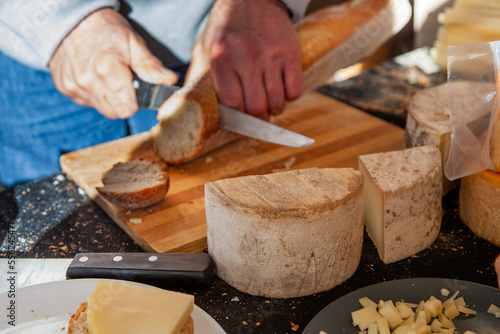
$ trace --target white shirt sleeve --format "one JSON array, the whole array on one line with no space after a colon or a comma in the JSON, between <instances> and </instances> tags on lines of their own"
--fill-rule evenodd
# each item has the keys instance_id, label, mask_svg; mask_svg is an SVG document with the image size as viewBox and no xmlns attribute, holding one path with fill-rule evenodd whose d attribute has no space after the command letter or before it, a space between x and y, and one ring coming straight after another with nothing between
<instances>
[{"instance_id":1,"label":"white shirt sleeve","mask_svg":"<svg viewBox=\"0 0 500 334\"><path fill-rule=\"evenodd\" d=\"M83 1L67 0L1 0L0 6L0 49L3 53L24 64L42 70L48 70L48 63L56 49L64 37L84 18L95 10L105 7L112 7L119 10L119 0L87 0Z\"/></svg>"},{"instance_id":2,"label":"white shirt sleeve","mask_svg":"<svg viewBox=\"0 0 500 334\"><path fill-rule=\"evenodd\" d=\"M285 4L287 6L291 13L291 18L293 22L296 22L300 20L305 14L307 8L311 0L281 0L281 2Z\"/></svg>"}]
</instances>

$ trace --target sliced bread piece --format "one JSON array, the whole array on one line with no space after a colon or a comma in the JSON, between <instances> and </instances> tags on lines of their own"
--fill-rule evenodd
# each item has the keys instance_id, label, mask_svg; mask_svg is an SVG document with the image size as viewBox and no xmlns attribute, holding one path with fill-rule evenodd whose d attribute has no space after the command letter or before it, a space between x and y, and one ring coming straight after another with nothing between
<instances>
[{"instance_id":1,"label":"sliced bread piece","mask_svg":"<svg viewBox=\"0 0 500 334\"><path fill-rule=\"evenodd\" d=\"M441 224L442 212L441 158L437 147L430 145L397 151L364 155L359 157L359 168L365 177L365 220L366 230L377 248L381 260L387 264L404 259L425 249L433 243L439 234Z\"/></svg>"},{"instance_id":2,"label":"sliced bread piece","mask_svg":"<svg viewBox=\"0 0 500 334\"><path fill-rule=\"evenodd\" d=\"M219 180L205 185L205 202L208 250L214 260L218 276L237 289L253 295L278 298L293 298L328 290L343 282L353 275L359 264L363 240L363 212L364 206L363 177L360 172L348 168L342 169L329 168L321 169L307 169Z\"/></svg>"},{"instance_id":3,"label":"sliced bread piece","mask_svg":"<svg viewBox=\"0 0 500 334\"><path fill-rule=\"evenodd\" d=\"M134 209L143 208L158 202L162 200L167 192L169 187L169 178L166 164L160 161L156 161L141 159L137 159L127 162L121 162L116 164L108 171L104 175L102 179L103 187L96 187L97 191L107 200L116 205L130 209Z\"/></svg>"}]
</instances>

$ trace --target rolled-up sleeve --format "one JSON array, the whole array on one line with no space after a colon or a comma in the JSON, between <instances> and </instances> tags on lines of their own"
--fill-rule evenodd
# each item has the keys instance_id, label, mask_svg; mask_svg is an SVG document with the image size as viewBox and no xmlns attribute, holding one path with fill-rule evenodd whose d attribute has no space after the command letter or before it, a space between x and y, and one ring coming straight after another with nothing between
<instances>
[{"instance_id":1,"label":"rolled-up sleeve","mask_svg":"<svg viewBox=\"0 0 500 334\"><path fill-rule=\"evenodd\" d=\"M48 64L54 52L64 37L84 18L95 10L106 7L112 7L119 10L119 0L87 0L83 1L67 0L2 0L0 4L0 49L6 55L28 66L43 70L48 70Z\"/></svg>"},{"instance_id":2,"label":"rolled-up sleeve","mask_svg":"<svg viewBox=\"0 0 500 334\"><path fill-rule=\"evenodd\" d=\"M305 14L307 8L311 0L281 0L281 2L285 4L287 6L291 13L291 18L293 22L296 22L300 20Z\"/></svg>"}]
</instances>

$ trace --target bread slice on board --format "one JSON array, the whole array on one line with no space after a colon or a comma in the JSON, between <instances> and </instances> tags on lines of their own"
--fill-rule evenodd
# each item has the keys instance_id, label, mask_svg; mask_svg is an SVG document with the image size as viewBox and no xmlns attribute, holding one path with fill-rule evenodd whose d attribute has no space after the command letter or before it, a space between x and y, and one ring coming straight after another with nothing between
<instances>
[{"instance_id":1,"label":"bread slice on board","mask_svg":"<svg viewBox=\"0 0 500 334\"><path fill-rule=\"evenodd\" d=\"M360 1L348 1L339 5L332 5L307 16L297 24L296 28L302 54L302 64L306 90L311 90L322 84L338 70L361 60L370 55L407 23L411 15L411 8L407 0L362 0ZM218 100L210 71L208 70L179 91L159 108L158 118L161 122L151 130L151 139L155 150L168 164L182 164L236 139L233 135L217 126L218 114Z\"/></svg>"},{"instance_id":2,"label":"bread slice on board","mask_svg":"<svg viewBox=\"0 0 500 334\"><path fill-rule=\"evenodd\" d=\"M425 249L433 243L439 234L441 224L442 210L441 161L440 153L437 147L429 145L397 151L364 155L359 157L359 168L365 177L365 223L367 231L377 248L381 260L387 264L404 259Z\"/></svg>"},{"instance_id":3,"label":"bread slice on board","mask_svg":"<svg viewBox=\"0 0 500 334\"><path fill-rule=\"evenodd\" d=\"M321 169L311 168L264 175L249 176L219 180L205 185L205 202L208 250L214 260L218 276L237 289L253 295L278 298L290 298L304 296L331 289L351 277L358 267L363 243L363 216L364 204L363 177L360 172L349 168L341 169L329 168Z\"/></svg>"},{"instance_id":4,"label":"bread slice on board","mask_svg":"<svg viewBox=\"0 0 500 334\"><path fill-rule=\"evenodd\" d=\"M165 196L169 187L169 178L166 164L161 161L156 161L141 159L137 159L126 162L121 162L116 164L108 171L104 175L102 179L103 186L96 188L100 195L112 203L119 206L131 209L136 209L145 207L161 201Z\"/></svg>"}]
</instances>

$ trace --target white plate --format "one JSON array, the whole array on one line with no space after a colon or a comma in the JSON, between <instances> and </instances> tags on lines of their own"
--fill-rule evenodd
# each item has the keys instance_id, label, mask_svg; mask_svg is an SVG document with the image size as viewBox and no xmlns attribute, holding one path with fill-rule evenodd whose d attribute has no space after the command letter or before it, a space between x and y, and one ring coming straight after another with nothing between
<instances>
[{"instance_id":1,"label":"white plate","mask_svg":"<svg viewBox=\"0 0 500 334\"><path fill-rule=\"evenodd\" d=\"M76 280L59 281L39 284L18 288L15 292L15 299L9 298L9 291L0 293L0 332L7 334L21 333L26 334L59 334L66 333L68 324L71 316L78 308L82 302L86 301L100 279L74 279ZM195 305L192 315L195 326L195 334L226 334L220 326L212 317ZM15 327L9 324L9 307L11 300L15 300ZM123 281L124 283L142 285L137 283Z\"/></svg>"}]
</instances>

